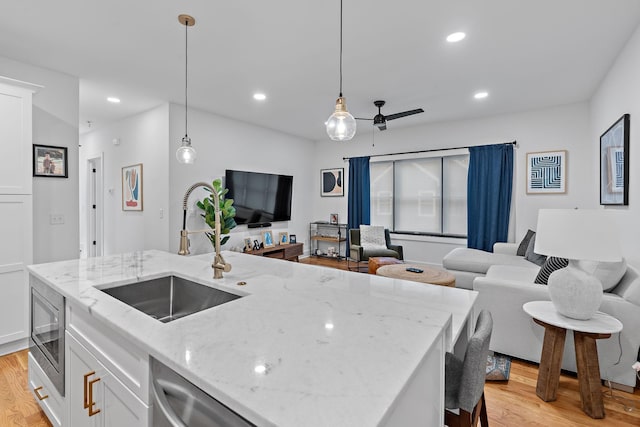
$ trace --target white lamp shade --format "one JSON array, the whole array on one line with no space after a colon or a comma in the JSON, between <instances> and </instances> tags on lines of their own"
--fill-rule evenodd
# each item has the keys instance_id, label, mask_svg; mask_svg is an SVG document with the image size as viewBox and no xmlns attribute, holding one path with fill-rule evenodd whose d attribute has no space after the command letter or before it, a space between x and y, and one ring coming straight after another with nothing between
<instances>
[{"instance_id":1,"label":"white lamp shade","mask_svg":"<svg viewBox=\"0 0 640 427\"><path fill-rule=\"evenodd\" d=\"M611 214L605 210L569 209L539 209L534 251L539 254L565 258L572 260L586 260L610 262L620 261L622 257L619 241L618 230Z\"/></svg>"}]
</instances>

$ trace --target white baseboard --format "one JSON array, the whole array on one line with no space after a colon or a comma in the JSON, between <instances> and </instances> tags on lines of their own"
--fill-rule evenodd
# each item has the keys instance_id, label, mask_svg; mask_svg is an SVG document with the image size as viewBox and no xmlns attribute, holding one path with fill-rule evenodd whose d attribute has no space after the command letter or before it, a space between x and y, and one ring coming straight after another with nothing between
<instances>
[{"instance_id":1,"label":"white baseboard","mask_svg":"<svg viewBox=\"0 0 640 427\"><path fill-rule=\"evenodd\" d=\"M2 356L22 350L26 349L29 345L28 338L25 338L14 341L0 345L0 356Z\"/></svg>"}]
</instances>

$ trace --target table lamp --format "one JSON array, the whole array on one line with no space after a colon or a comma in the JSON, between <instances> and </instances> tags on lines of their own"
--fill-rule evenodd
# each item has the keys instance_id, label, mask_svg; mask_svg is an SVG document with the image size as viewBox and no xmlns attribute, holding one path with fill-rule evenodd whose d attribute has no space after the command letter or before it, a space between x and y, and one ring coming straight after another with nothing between
<instances>
[{"instance_id":1,"label":"table lamp","mask_svg":"<svg viewBox=\"0 0 640 427\"><path fill-rule=\"evenodd\" d=\"M568 267L554 271L549 277L548 284L550 297L557 311L564 316L580 320L590 319L600 307L603 295L603 288L600 280L580 268L578 262L584 260L607 262L622 261L622 256L619 244L618 231L612 218L605 210L561 209L539 209L534 251L539 254L569 259Z\"/></svg>"}]
</instances>

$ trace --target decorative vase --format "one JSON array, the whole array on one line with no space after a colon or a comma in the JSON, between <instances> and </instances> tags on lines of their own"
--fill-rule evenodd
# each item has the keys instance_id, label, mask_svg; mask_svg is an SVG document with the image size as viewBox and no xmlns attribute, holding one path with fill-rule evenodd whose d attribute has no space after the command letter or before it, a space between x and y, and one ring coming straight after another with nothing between
<instances>
[{"instance_id":1,"label":"decorative vase","mask_svg":"<svg viewBox=\"0 0 640 427\"><path fill-rule=\"evenodd\" d=\"M581 270L577 265L577 261L570 260L568 267L557 270L551 274L548 280L549 293L552 301L557 311L564 316L580 320L588 320L597 312L601 304L603 296L603 290L601 282L595 277Z\"/></svg>"}]
</instances>

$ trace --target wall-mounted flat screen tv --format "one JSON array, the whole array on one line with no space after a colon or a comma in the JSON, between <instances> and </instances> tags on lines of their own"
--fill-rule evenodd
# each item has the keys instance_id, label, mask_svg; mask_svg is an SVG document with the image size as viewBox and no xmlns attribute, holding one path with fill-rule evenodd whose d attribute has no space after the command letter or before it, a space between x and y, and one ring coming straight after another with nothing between
<instances>
[{"instance_id":1,"label":"wall-mounted flat screen tv","mask_svg":"<svg viewBox=\"0 0 640 427\"><path fill-rule=\"evenodd\" d=\"M292 186L293 180L292 176L232 170L226 170L225 177L225 186L230 190L225 197L233 199L236 210L236 215L235 219L237 224L251 224L281 221L289 221L291 217Z\"/></svg>"}]
</instances>

